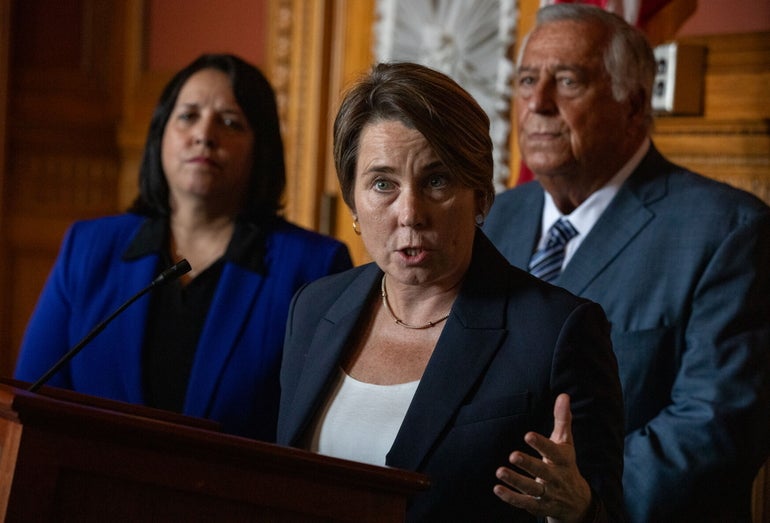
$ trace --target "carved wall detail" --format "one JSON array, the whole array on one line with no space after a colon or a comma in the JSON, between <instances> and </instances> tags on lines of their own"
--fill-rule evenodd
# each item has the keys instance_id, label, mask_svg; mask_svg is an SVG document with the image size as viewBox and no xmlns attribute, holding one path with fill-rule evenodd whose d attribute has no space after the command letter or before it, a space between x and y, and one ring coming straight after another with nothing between
<instances>
[{"instance_id":1,"label":"carved wall detail","mask_svg":"<svg viewBox=\"0 0 770 523\"><path fill-rule=\"evenodd\" d=\"M284 141L287 177L287 185L284 198L286 204L285 213L289 219L309 228L318 229L319 207L324 175L322 168L326 141L325 122L328 117L327 110L329 47L331 25L328 21L329 9L326 2L305 2L297 0L272 0L269 7L271 33L269 39L268 75L276 93Z\"/></svg>"},{"instance_id":2,"label":"carved wall detail","mask_svg":"<svg viewBox=\"0 0 770 523\"><path fill-rule=\"evenodd\" d=\"M293 17L291 0L275 0L271 7L271 33L269 39L271 50L268 60L268 69L266 73L269 77L276 94L278 110L282 126L282 132L286 133L287 119L287 109L290 95L289 91L291 58L291 37Z\"/></svg>"},{"instance_id":3,"label":"carved wall detail","mask_svg":"<svg viewBox=\"0 0 770 523\"><path fill-rule=\"evenodd\" d=\"M378 0L376 5L379 18L375 27L376 42L375 53L378 61L404 60L420 63L440 71L450 76L472 94L490 118L490 133L493 141L494 181L497 191L506 187L509 176L510 101L512 93L511 85L514 67L511 55L518 18L516 3L512 0L477 0L473 2L459 2L451 0Z\"/></svg>"},{"instance_id":4,"label":"carved wall detail","mask_svg":"<svg viewBox=\"0 0 770 523\"><path fill-rule=\"evenodd\" d=\"M25 213L56 212L70 212L75 207L80 212L112 212L115 208L118 168L117 159L112 157L102 158L86 156L53 155L43 156L14 156L9 169L9 204Z\"/></svg>"}]
</instances>

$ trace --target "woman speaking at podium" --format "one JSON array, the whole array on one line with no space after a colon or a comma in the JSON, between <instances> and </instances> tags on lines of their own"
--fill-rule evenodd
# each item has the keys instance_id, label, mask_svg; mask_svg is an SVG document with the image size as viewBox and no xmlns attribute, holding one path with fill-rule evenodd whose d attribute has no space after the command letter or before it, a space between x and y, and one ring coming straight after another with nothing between
<instances>
[{"instance_id":1,"label":"woman speaking at podium","mask_svg":"<svg viewBox=\"0 0 770 523\"><path fill-rule=\"evenodd\" d=\"M601 308L511 266L479 228L494 198L489 119L473 98L447 75L413 63L380 64L353 86L343 100L334 125L334 158L343 196L373 262L309 284L296 294L290 310L282 366L278 442L345 459L417 471L430 477L430 489L415 495L407 509L407 521L479 521L532 522L547 516L561 522L622 521L622 395L606 319Z\"/></svg>"}]
</instances>

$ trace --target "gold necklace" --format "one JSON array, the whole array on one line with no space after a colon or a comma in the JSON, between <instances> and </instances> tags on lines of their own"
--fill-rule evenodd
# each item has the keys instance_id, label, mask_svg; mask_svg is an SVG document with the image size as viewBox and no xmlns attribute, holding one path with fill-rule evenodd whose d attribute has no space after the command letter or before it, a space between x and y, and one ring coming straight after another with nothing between
<instances>
[{"instance_id":1,"label":"gold necklace","mask_svg":"<svg viewBox=\"0 0 770 523\"><path fill-rule=\"evenodd\" d=\"M449 314L446 315L434 321L429 321L423 325L417 326L406 323L396 316L389 303L385 283L386 276L384 273L381 282L381 291L382 301L384 306L396 324L409 329L414 329L418 330L430 328L442 322L448 318Z\"/></svg>"}]
</instances>

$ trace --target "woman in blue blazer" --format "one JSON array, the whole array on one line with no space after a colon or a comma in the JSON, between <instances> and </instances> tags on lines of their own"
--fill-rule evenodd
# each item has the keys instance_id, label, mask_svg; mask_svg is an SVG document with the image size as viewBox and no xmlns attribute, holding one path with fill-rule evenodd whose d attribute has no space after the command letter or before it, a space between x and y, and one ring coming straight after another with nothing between
<instances>
[{"instance_id":1,"label":"woman in blue blazer","mask_svg":"<svg viewBox=\"0 0 770 523\"><path fill-rule=\"evenodd\" d=\"M478 228L494 197L489 119L471 97L447 76L415 64L380 64L345 96L334 126L335 161L343 195L373 263L312 282L298 291L290 308L282 366L278 442L336 457L426 473L431 487L413 497L406 512L408 521L482 521L529 522L545 515L562 522L622 521L622 397L606 319L599 305L542 282L507 263Z\"/></svg>"},{"instance_id":2,"label":"woman in blue blazer","mask_svg":"<svg viewBox=\"0 0 770 523\"><path fill-rule=\"evenodd\" d=\"M127 214L77 223L68 231L59 255L28 326L14 375L20 379L34 382L89 331L173 263L186 258L193 269L179 280L160 287L127 308L47 383L110 399L152 406L218 421L224 431L273 442L279 393L278 376L285 322L291 296L302 284L352 266L347 248L340 242L295 226L278 217L285 181L283 152L274 92L258 69L231 55L204 55L176 74L165 89L153 116L140 172L140 194Z\"/></svg>"}]
</instances>

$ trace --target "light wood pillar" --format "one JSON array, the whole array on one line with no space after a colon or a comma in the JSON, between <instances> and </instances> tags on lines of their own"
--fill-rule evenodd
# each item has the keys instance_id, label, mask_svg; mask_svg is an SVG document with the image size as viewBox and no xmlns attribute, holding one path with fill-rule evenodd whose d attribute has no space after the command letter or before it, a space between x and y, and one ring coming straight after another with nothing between
<instances>
[{"instance_id":1,"label":"light wood pillar","mask_svg":"<svg viewBox=\"0 0 770 523\"><path fill-rule=\"evenodd\" d=\"M374 8L374 0L330 0L323 2L308 2L300 0L271 0L268 6L269 26L267 73L276 91L283 132L287 167L286 216L298 224L333 235L346 242L356 263L368 261L363 246L350 227L350 215L341 199L332 159L332 124L341 92L351 79L368 68L371 61L371 37Z\"/></svg>"}]
</instances>

